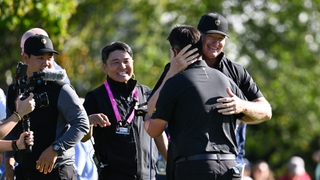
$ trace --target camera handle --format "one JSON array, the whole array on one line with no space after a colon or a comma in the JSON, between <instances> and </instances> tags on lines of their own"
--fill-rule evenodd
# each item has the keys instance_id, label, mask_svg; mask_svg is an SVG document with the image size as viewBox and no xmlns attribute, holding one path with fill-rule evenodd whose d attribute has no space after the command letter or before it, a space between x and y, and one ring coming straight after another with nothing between
<instances>
[{"instance_id":1,"label":"camera handle","mask_svg":"<svg viewBox=\"0 0 320 180\"><path fill-rule=\"evenodd\" d=\"M23 128L23 132L27 131L29 134L30 130L30 117L27 115L26 114L23 118L22 124ZM27 153L31 153L32 151L32 146L31 146L26 143L25 142L26 152Z\"/></svg>"}]
</instances>

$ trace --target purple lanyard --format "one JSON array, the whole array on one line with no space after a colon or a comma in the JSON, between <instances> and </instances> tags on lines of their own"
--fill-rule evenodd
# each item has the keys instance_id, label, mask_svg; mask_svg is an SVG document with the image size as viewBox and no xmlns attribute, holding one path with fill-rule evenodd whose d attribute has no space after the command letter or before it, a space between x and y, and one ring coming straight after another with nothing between
<instances>
[{"instance_id":1,"label":"purple lanyard","mask_svg":"<svg viewBox=\"0 0 320 180\"><path fill-rule=\"evenodd\" d=\"M109 85L107 81L107 79L104 84L107 91L113 108L117 121L120 122L121 120L121 118L117 107L116 102L113 95ZM134 115L134 109L131 114L127 120L128 123L130 124L132 122ZM133 91L134 93L134 95L137 100L136 105L138 104L138 93L135 87Z\"/></svg>"}]
</instances>

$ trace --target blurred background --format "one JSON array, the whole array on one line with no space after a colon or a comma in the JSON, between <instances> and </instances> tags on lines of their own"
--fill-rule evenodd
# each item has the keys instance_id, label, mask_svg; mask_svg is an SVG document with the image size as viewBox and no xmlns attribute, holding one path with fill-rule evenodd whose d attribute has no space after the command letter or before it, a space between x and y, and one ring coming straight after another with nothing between
<instances>
[{"instance_id":1,"label":"blurred background","mask_svg":"<svg viewBox=\"0 0 320 180\"><path fill-rule=\"evenodd\" d=\"M166 39L173 26L184 24L191 25L196 27L201 16L209 12L217 12L226 17L229 23L229 34L224 51L229 58L242 64L251 74L273 109L273 116L271 120L258 125L247 126L246 158L253 163L259 160L264 160L268 162L276 178L284 173L284 165L292 155L301 156L305 161L307 172L314 178L314 170L317 164L312 158L312 153L320 148L320 55L319 51L320 37L320 1L316 0L117 0L0 0L0 87L6 92L9 84L13 83L17 62L22 61L20 45L20 39L24 32L36 26L47 31L54 44L54 48L61 53L54 58L67 72L71 83L75 88L80 97L84 97L87 92L99 86L104 82L106 75L102 72L100 53L104 46L114 41L123 41L132 47L134 55L134 72L139 83L153 88L164 67L170 60L169 44Z\"/></svg>"}]
</instances>

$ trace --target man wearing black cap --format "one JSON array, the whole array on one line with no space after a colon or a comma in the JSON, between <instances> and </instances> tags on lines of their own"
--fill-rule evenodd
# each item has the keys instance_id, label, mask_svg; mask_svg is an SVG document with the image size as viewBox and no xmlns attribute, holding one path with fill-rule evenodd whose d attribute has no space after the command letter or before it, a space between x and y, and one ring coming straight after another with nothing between
<instances>
[{"instance_id":1,"label":"man wearing black cap","mask_svg":"<svg viewBox=\"0 0 320 180\"><path fill-rule=\"evenodd\" d=\"M219 180L226 179L241 179L241 174L238 170L234 173L233 168L237 165L236 156L238 152L238 148L235 135L236 123L237 118L251 121L251 118L243 115L242 113L225 116L218 112L216 107L220 104L217 99L228 95L226 91L227 88L238 96L244 98L241 91L232 80L219 71L208 66L201 56L202 45L201 40L201 33L195 28L191 26L177 26L171 32L168 38L175 57L187 44L192 44L193 48L199 49L198 53L197 61L189 65L185 70L178 74L167 80L160 92L151 120L146 121L145 128L148 133L151 137L158 137L168 124L173 155L175 166L174 179L196 180L213 179Z\"/></svg>"},{"instance_id":2,"label":"man wearing black cap","mask_svg":"<svg viewBox=\"0 0 320 180\"><path fill-rule=\"evenodd\" d=\"M242 91L248 100L248 101L241 100L229 92L230 97L222 98L217 101L225 103L217 108L222 108L219 112L225 115L243 113L251 117L257 121L256 123L271 119L272 114L270 105L261 92L249 73L245 69L245 68L238 63L227 58L224 53L223 50L228 33L228 22L223 16L217 13L210 13L203 15L198 24L198 29L203 35L203 57L208 65L213 68L215 68L222 72L232 79ZM238 156L238 162L243 162L244 150L243 148L245 139L246 124L243 124L238 127L238 132L237 137L240 148L240 152Z\"/></svg>"},{"instance_id":3,"label":"man wearing black cap","mask_svg":"<svg viewBox=\"0 0 320 180\"><path fill-rule=\"evenodd\" d=\"M252 118L255 122L245 122L248 123L259 123L271 119L272 114L270 105L264 97L248 72L238 63L229 59L224 55L223 50L225 43L226 37L228 37L228 22L223 16L217 13L209 13L202 16L197 29L203 34L203 47L202 45L203 58L209 67L217 69L232 79L242 91L248 100L249 101L241 100L231 92L227 91L230 97L220 98L218 101L225 103L216 108L222 108L218 111L224 115L228 115L242 113ZM175 57L171 56L171 62L166 66L164 71L153 90L148 103L148 112L151 117L161 89L166 80L185 69L190 64L196 61L195 55L190 55L196 51L195 49L187 51L191 46L187 46L181 50L179 54ZM239 129L237 133L237 137L240 149L239 163L241 162L244 154L243 148L245 139L245 124L239 126ZM171 180L174 162L170 161L171 158L170 145L169 143L167 162L167 180Z\"/></svg>"},{"instance_id":4,"label":"man wearing black cap","mask_svg":"<svg viewBox=\"0 0 320 180\"><path fill-rule=\"evenodd\" d=\"M36 104L36 108L33 112L29 114L30 120L30 129L34 131L36 144L32 149L31 154L21 150L15 153L15 160L19 163L15 170L15 175L17 180L21 179L39 179L54 180L61 179L76 180L77 176L73 168L74 161L73 157L75 153L74 147L89 131L89 123L87 115L77 94L71 86L61 81L56 81L44 81L39 85L35 85L32 92L35 94L47 93L49 105L45 107L40 107ZM28 79L33 76L33 72L38 71L45 72L45 69L53 69L53 54L60 54L53 49L53 45L51 41L47 36L39 35L35 35L28 38L24 45L24 52L23 56L24 62L28 65L27 74ZM17 89L14 88L14 83L9 88L7 97L8 109L8 114L12 113L15 109L13 104L17 94ZM22 131L22 125L20 122L10 133L7 138L15 139L17 135Z\"/></svg>"}]
</instances>

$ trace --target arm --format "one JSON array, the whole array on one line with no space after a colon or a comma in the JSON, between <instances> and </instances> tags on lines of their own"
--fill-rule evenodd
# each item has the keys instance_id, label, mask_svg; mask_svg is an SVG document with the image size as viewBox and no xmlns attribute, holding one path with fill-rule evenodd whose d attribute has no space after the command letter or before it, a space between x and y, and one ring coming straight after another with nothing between
<instances>
[{"instance_id":1,"label":"arm","mask_svg":"<svg viewBox=\"0 0 320 180\"><path fill-rule=\"evenodd\" d=\"M218 112L223 114L226 115L243 113L245 115L242 119L244 123L251 124L257 124L271 119L272 113L271 107L267 100L263 97L258 98L253 100L254 101L249 101L243 100L239 98L231 92L230 88L227 88L227 91L230 96L231 97L221 98L220 98L216 101L221 102L223 102L223 104L216 107L221 108Z\"/></svg>"},{"instance_id":2,"label":"arm","mask_svg":"<svg viewBox=\"0 0 320 180\"><path fill-rule=\"evenodd\" d=\"M168 147L167 149L168 145L168 139L166 134L164 130L161 135L155 138L154 139L158 150L160 154L165 161L167 161L167 153Z\"/></svg>"},{"instance_id":3,"label":"arm","mask_svg":"<svg viewBox=\"0 0 320 180\"><path fill-rule=\"evenodd\" d=\"M15 159L12 157L5 157L5 166L6 180L14 180L14 173Z\"/></svg>"},{"instance_id":4,"label":"arm","mask_svg":"<svg viewBox=\"0 0 320 180\"><path fill-rule=\"evenodd\" d=\"M246 107L244 111L242 112L246 115L242 118L242 122L243 122L247 124L258 124L265 121L270 120L272 116L272 112L270 104L267 101L264 97L263 97L255 99L251 103L250 101L246 101Z\"/></svg>"},{"instance_id":5,"label":"arm","mask_svg":"<svg viewBox=\"0 0 320 180\"><path fill-rule=\"evenodd\" d=\"M90 128L89 123L88 117L85 111L79 98L76 93L69 84L65 84L61 89L58 99L58 107L59 113L64 117L65 123L70 125L70 127L64 134L64 126L60 130L58 126L56 130L58 134L62 134L62 136L57 138L48 148L43 151L38 160L36 165L36 169L40 172L46 174L51 172L52 170L58 155L63 152L73 147L88 133ZM57 146L60 147L59 153L54 150L53 146Z\"/></svg>"},{"instance_id":6,"label":"arm","mask_svg":"<svg viewBox=\"0 0 320 180\"><path fill-rule=\"evenodd\" d=\"M158 150L160 154L166 162L167 158L167 154L168 140L167 136L164 130L161 135L157 137L154 138L154 140L156 144ZM150 120L150 118L148 114L146 114L145 118L146 120Z\"/></svg>"},{"instance_id":7,"label":"arm","mask_svg":"<svg viewBox=\"0 0 320 180\"><path fill-rule=\"evenodd\" d=\"M28 132L25 132L21 134L19 139L16 142L16 143L18 150L22 150L25 149L25 143L26 143L31 146L33 145L33 133L31 130L29 135ZM0 151L2 152L7 151L11 151L13 150L12 145L12 140L0 140Z\"/></svg>"},{"instance_id":8,"label":"arm","mask_svg":"<svg viewBox=\"0 0 320 180\"><path fill-rule=\"evenodd\" d=\"M17 110L16 112L20 115L21 119L24 115L28 114L34 110L35 106L35 102L33 98L34 95L31 93L30 92L30 96L26 99L22 101L19 99L16 104ZM1 139L7 135L14 127L19 121L19 119L18 115L14 114L11 115L11 116L0 125L0 139Z\"/></svg>"},{"instance_id":9,"label":"arm","mask_svg":"<svg viewBox=\"0 0 320 180\"><path fill-rule=\"evenodd\" d=\"M96 113L98 114L93 114L89 116L90 125L90 129L89 133L84 136L84 138L80 141L85 142L91 138L93 134L93 126L97 127L98 125L102 128L107 127L105 126L109 126L112 124L109 121L107 116L102 113Z\"/></svg>"},{"instance_id":10,"label":"arm","mask_svg":"<svg viewBox=\"0 0 320 180\"><path fill-rule=\"evenodd\" d=\"M150 119L145 121L145 129L149 135L153 138L159 137L162 134L166 127L168 123L167 121L160 119Z\"/></svg>"},{"instance_id":11,"label":"arm","mask_svg":"<svg viewBox=\"0 0 320 180\"><path fill-rule=\"evenodd\" d=\"M82 141L83 143L89 140L93 135L93 125L90 125L90 128L89 133L88 133L81 139L81 143Z\"/></svg>"},{"instance_id":12,"label":"arm","mask_svg":"<svg viewBox=\"0 0 320 180\"><path fill-rule=\"evenodd\" d=\"M105 114L101 113L96 100L95 96L93 92L89 92L86 96L83 105L89 117L90 126L90 130L88 134L84 136L84 138L80 141L84 142L90 139L93 135L93 126L96 127L99 125L102 128L108 126L112 125L111 124L108 118Z\"/></svg>"},{"instance_id":13,"label":"arm","mask_svg":"<svg viewBox=\"0 0 320 180\"><path fill-rule=\"evenodd\" d=\"M184 48L175 56L174 57L174 53L170 48L171 54L171 59L170 68L163 80L160 86L155 92L149 100L148 103L148 112L149 116L152 116L155 105L159 96L159 93L161 90L166 81L178 73L182 71L187 68L187 66L195 62L198 59L194 59L200 54L196 53L195 55L191 56L190 55L197 51L197 48L191 50L187 52L186 51L192 46L190 45L189 45Z\"/></svg>"}]
</instances>

